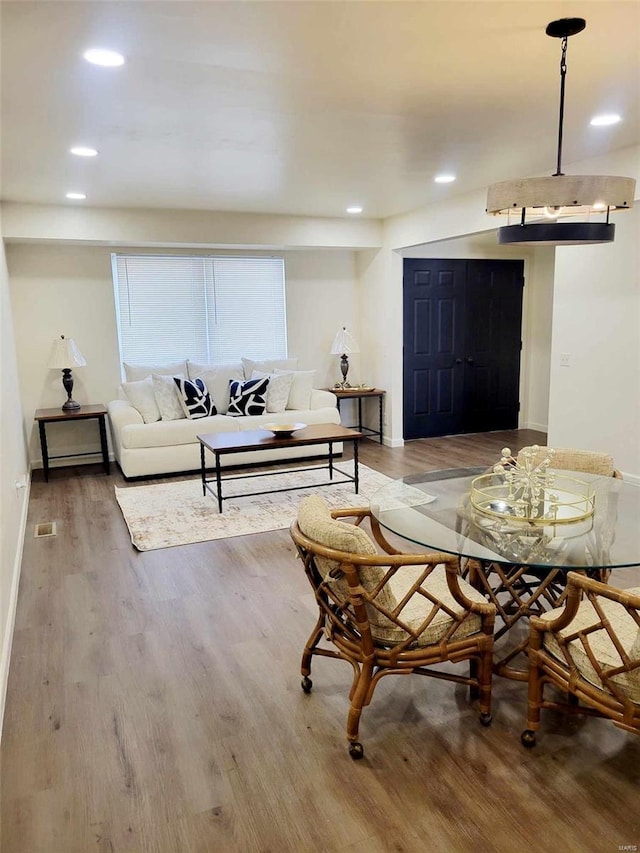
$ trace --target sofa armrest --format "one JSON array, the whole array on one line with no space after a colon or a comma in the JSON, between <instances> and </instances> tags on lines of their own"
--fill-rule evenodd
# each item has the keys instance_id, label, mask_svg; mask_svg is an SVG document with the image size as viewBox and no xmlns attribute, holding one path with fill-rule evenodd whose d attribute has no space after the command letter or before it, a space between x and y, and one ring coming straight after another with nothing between
<instances>
[{"instance_id":1,"label":"sofa armrest","mask_svg":"<svg viewBox=\"0 0 640 853\"><path fill-rule=\"evenodd\" d=\"M140 413L128 401L117 399L108 403L108 412L111 423L114 430L119 432L124 426L132 424L143 424L144 421Z\"/></svg>"},{"instance_id":2,"label":"sofa armrest","mask_svg":"<svg viewBox=\"0 0 640 853\"><path fill-rule=\"evenodd\" d=\"M329 407L337 407L337 399L336 395L328 391L320 389L312 389L310 400L309 409L312 410Z\"/></svg>"}]
</instances>

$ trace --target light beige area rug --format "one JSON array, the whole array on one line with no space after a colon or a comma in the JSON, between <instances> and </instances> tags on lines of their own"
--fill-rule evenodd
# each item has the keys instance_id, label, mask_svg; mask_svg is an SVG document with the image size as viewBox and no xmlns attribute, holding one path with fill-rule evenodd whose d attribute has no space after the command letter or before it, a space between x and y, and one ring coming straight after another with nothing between
<instances>
[{"instance_id":1,"label":"light beige area rug","mask_svg":"<svg viewBox=\"0 0 640 853\"><path fill-rule=\"evenodd\" d=\"M218 513L217 499L209 491L203 498L201 480L196 476L189 480L161 484L115 488L116 498L124 516L134 546L141 551L145 551L287 528L296 516L298 506L303 497L310 494L321 494L332 508L367 505L372 494L380 487L390 482L389 478L361 464L359 470L359 495L354 494L353 483L320 487L314 484L328 481L328 470L279 473L267 476L253 476L249 479L230 480L224 483L223 495L231 499L223 501L223 514ZM271 493L256 496L232 498L236 493L267 490ZM289 486L309 483L308 488L284 492L271 491ZM352 461L338 464L351 474L353 468Z\"/></svg>"}]
</instances>

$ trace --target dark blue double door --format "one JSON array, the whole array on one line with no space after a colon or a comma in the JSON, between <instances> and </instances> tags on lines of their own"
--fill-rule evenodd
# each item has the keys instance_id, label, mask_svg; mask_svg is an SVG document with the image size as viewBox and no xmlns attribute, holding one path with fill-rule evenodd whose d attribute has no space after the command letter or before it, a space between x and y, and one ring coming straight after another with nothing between
<instances>
[{"instance_id":1,"label":"dark blue double door","mask_svg":"<svg viewBox=\"0 0 640 853\"><path fill-rule=\"evenodd\" d=\"M518 428L523 286L523 260L492 260L405 259L403 280L404 296L404 439Z\"/></svg>"}]
</instances>

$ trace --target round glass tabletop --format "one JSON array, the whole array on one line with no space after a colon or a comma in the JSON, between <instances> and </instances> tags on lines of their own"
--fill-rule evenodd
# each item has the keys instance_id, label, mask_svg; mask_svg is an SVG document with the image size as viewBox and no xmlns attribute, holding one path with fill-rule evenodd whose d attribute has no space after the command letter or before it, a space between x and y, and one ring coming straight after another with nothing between
<instances>
[{"instance_id":1,"label":"round glass tabletop","mask_svg":"<svg viewBox=\"0 0 640 853\"><path fill-rule=\"evenodd\" d=\"M586 518L566 523L535 523L478 511L470 501L473 478L485 473L487 468L459 468L414 475L393 481L376 491L369 501L372 514L384 528L430 550L441 551L479 560L543 568L618 568L640 565L640 488L616 478L589 475L581 472L557 472L561 476L572 475L588 483L593 497L593 513Z\"/></svg>"}]
</instances>

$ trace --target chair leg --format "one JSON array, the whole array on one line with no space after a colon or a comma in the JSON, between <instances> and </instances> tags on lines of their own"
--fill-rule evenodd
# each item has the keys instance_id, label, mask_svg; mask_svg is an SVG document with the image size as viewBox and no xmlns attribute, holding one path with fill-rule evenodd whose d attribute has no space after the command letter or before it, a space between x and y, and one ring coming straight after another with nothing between
<instances>
[{"instance_id":1,"label":"chair leg","mask_svg":"<svg viewBox=\"0 0 640 853\"><path fill-rule=\"evenodd\" d=\"M373 671L373 662L365 661L361 667L359 676L357 682L350 698L350 707L347 719L347 738L349 742L349 752L351 757L355 760L362 758L364 754L364 750L362 746L358 741L359 723L363 707L368 696L369 690L371 684Z\"/></svg>"},{"instance_id":2,"label":"chair leg","mask_svg":"<svg viewBox=\"0 0 640 853\"><path fill-rule=\"evenodd\" d=\"M523 745L530 748L536 745L536 732L539 727L540 718L540 714L543 698L543 682L540 669L537 663L534 663L535 657L530 654L530 662L528 687L527 718L527 728L521 733L521 741Z\"/></svg>"},{"instance_id":3,"label":"chair leg","mask_svg":"<svg viewBox=\"0 0 640 853\"><path fill-rule=\"evenodd\" d=\"M479 678L479 663L476 657L472 657L469 661L469 676L475 683L470 684L470 700L473 701L479 699L480 695Z\"/></svg>"},{"instance_id":4,"label":"chair leg","mask_svg":"<svg viewBox=\"0 0 640 853\"><path fill-rule=\"evenodd\" d=\"M478 672L478 681L480 716L481 725L488 726L492 723L492 718L491 710L492 706L492 686L493 664L493 654L491 649L482 653L479 663Z\"/></svg>"},{"instance_id":5,"label":"chair leg","mask_svg":"<svg viewBox=\"0 0 640 853\"><path fill-rule=\"evenodd\" d=\"M315 626L306 644L303 652L301 664L302 688L305 693L310 693L312 686L312 682L309 677L311 672L311 660L315 649L323 633L324 621L324 614L321 612Z\"/></svg>"}]
</instances>

